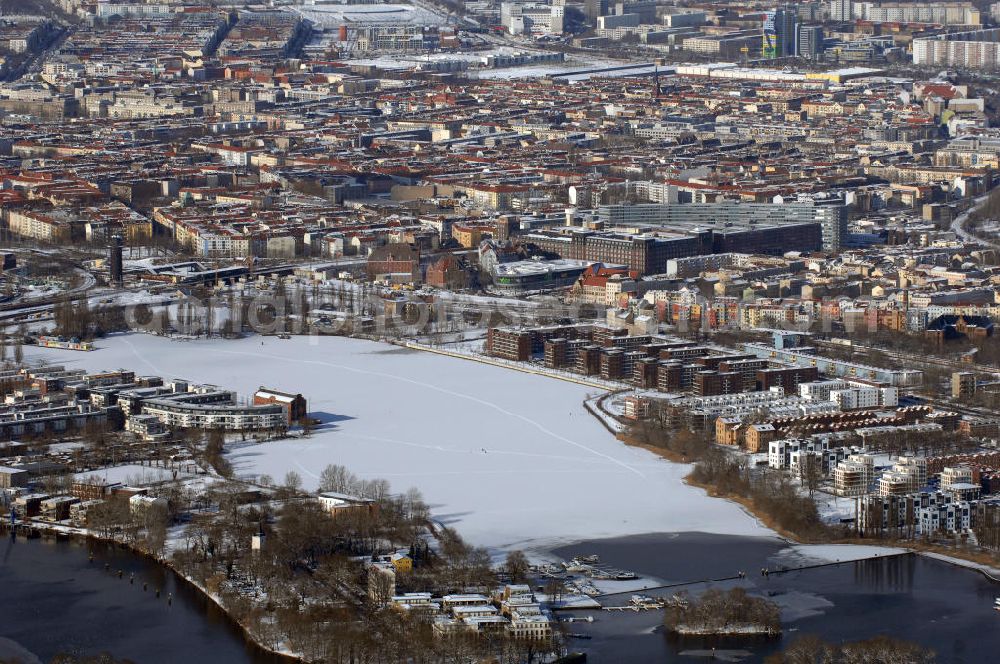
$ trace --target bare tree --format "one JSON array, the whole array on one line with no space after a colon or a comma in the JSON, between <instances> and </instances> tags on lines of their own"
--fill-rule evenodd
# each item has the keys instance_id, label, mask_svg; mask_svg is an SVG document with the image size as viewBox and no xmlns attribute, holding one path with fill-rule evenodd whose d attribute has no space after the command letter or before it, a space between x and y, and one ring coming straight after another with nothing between
<instances>
[{"instance_id":1,"label":"bare tree","mask_svg":"<svg viewBox=\"0 0 1000 664\"><path fill-rule=\"evenodd\" d=\"M302 486L302 478L296 471L288 471L285 476L284 481L284 487L291 492L296 493L300 491Z\"/></svg>"}]
</instances>

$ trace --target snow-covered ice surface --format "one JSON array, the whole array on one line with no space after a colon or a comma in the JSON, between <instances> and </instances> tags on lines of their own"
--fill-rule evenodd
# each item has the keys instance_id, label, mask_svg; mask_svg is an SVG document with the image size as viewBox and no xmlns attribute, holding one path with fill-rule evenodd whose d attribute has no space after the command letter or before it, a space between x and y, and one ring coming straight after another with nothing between
<instances>
[{"instance_id":1,"label":"snow-covered ice surface","mask_svg":"<svg viewBox=\"0 0 1000 664\"><path fill-rule=\"evenodd\" d=\"M795 590L791 590L775 595L769 595L768 599L777 603L781 610L782 621L789 622L796 621L823 614L829 609L834 607L834 603L826 598L816 594Z\"/></svg>"},{"instance_id":2,"label":"snow-covered ice surface","mask_svg":"<svg viewBox=\"0 0 1000 664\"><path fill-rule=\"evenodd\" d=\"M844 544L832 544L812 545L805 544L801 545L792 545L775 555L774 559L785 567L794 567L841 562L848 562L882 556L902 554L907 553L906 549L892 547Z\"/></svg>"},{"instance_id":3,"label":"snow-covered ice surface","mask_svg":"<svg viewBox=\"0 0 1000 664\"><path fill-rule=\"evenodd\" d=\"M694 531L740 535L766 535L771 533L735 504L712 497L681 482L690 467L668 462L649 452L620 444L581 404L595 390L554 379L387 345L335 337L278 339L254 337L236 341L178 341L140 334L100 339L95 353L44 350L45 361L96 370L123 367L142 373L182 378L232 388L247 396L261 385L305 394L311 411L325 422L312 437L237 448L229 454L240 475L268 474L279 482L290 469L301 474L306 488L315 489L321 471L330 462L344 465L361 477L389 479L397 492L414 485L422 491L438 521L454 526L471 542L496 549L510 547L539 549L570 541L644 533ZM27 358L42 356L28 349Z\"/></svg>"}]
</instances>

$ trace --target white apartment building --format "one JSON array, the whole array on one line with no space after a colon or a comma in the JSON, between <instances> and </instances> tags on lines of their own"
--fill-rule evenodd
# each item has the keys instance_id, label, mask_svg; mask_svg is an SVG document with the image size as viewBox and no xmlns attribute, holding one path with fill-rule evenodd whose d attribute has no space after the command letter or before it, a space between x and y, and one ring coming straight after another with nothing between
<instances>
[{"instance_id":1,"label":"white apartment building","mask_svg":"<svg viewBox=\"0 0 1000 664\"><path fill-rule=\"evenodd\" d=\"M875 388L868 387L866 388L851 388L831 391L830 396L830 400L834 401L843 410L850 410L877 407L879 404L879 391Z\"/></svg>"},{"instance_id":2,"label":"white apartment building","mask_svg":"<svg viewBox=\"0 0 1000 664\"><path fill-rule=\"evenodd\" d=\"M140 494L129 497L129 505L131 513L135 515L143 514L152 509L160 509L166 511L168 504L166 498L160 497L154 497Z\"/></svg>"},{"instance_id":3,"label":"white apartment building","mask_svg":"<svg viewBox=\"0 0 1000 664\"><path fill-rule=\"evenodd\" d=\"M245 406L232 403L211 402L207 403L188 402L174 398L161 398L142 401L142 414L156 416L164 425L174 428L192 428L238 430L269 430L287 427L286 410L280 405L269 405Z\"/></svg>"},{"instance_id":4,"label":"white apartment building","mask_svg":"<svg viewBox=\"0 0 1000 664\"><path fill-rule=\"evenodd\" d=\"M938 532L946 532L950 533L966 531L971 527L971 507L968 502L948 502L925 507L921 507L916 510L917 534L928 535Z\"/></svg>"},{"instance_id":5,"label":"white apartment building","mask_svg":"<svg viewBox=\"0 0 1000 664\"><path fill-rule=\"evenodd\" d=\"M968 484L972 483L973 474L971 468L967 466L954 466L950 467L946 467L942 470L941 477L941 486L942 490L948 490L953 486L960 484Z\"/></svg>"},{"instance_id":6,"label":"white apartment building","mask_svg":"<svg viewBox=\"0 0 1000 664\"><path fill-rule=\"evenodd\" d=\"M552 629L551 621L548 616L541 613L525 613L520 609L512 612L510 616L510 621L509 628L511 635L518 638L535 639L543 639L547 638L551 635Z\"/></svg>"},{"instance_id":7,"label":"white apartment building","mask_svg":"<svg viewBox=\"0 0 1000 664\"><path fill-rule=\"evenodd\" d=\"M925 457L910 456L906 456L899 459L897 463L894 465L894 469L904 473L911 477L915 485L915 491L927 485L928 479L927 461Z\"/></svg>"},{"instance_id":8,"label":"white apartment building","mask_svg":"<svg viewBox=\"0 0 1000 664\"><path fill-rule=\"evenodd\" d=\"M801 397L810 401L833 401L843 410L878 407L898 407L898 388L891 386L872 385L860 381L840 380L823 380L799 384L799 392Z\"/></svg>"},{"instance_id":9,"label":"white apartment building","mask_svg":"<svg viewBox=\"0 0 1000 664\"><path fill-rule=\"evenodd\" d=\"M829 449L829 439L825 437L815 437L807 439L787 439L771 441L768 445L768 464L770 468L781 470L793 468L793 454L796 468L801 459L801 455L808 453L826 453Z\"/></svg>"},{"instance_id":10,"label":"white apartment building","mask_svg":"<svg viewBox=\"0 0 1000 664\"><path fill-rule=\"evenodd\" d=\"M858 526L864 532L874 529L902 529L916 535L927 535L937 532L959 532L970 528L972 507L968 502L956 501L953 495L942 491L882 496L871 494L861 499L858 506Z\"/></svg>"},{"instance_id":11,"label":"white apartment building","mask_svg":"<svg viewBox=\"0 0 1000 664\"><path fill-rule=\"evenodd\" d=\"M834 483L835 493L839 496L860 496L868 493L874 477L874 457L867 454L852 454L834 468Z\"/></svg>"},{"instance_id":12,"label":"white apartment building","mask_svg":"<svg viewBox=\"0 0 1000 664\"><path fill-rule=\"evenodd\" d=\"M547 4L531 2L502 2L501 7L501 24L513 35L524 34L549 33L558 34L563 32L564 6L557 4Z\"/></svg>"},{"instance_id":13,"label":"white apartment building","mask_svg":"<svg viewBox=\"0 0 1000 664\"><path fill-rule=\"evenodd\" d=\"M180 9L179 5L133 3L97 2L95 13L97 18L107 19L113 16L122 16L165 17L171 15L176 9Z\"/></svg>"},{"instance_id":14,"label":"white apartment building","mask_svg":"<svg viewBox=\"0 0 1000 664\"><path fill-rule=\"evenodd\" d=\"M881 496L905 495L918 492L927 482L927 468L926 459L921 457L903 457L879 478L877 492Z\"/></svg>"},{"instance_id":15,"label":"white apartment building","mask_svg":"<svg viewBox=\"0 0 1000 664\"><path fill-rule=\"evenodd\" d=\"M913 63L920 65L951 65L975 68L993 68L1000 65L1000 29L995 28L968 32L938 35L931 37L914 39L912 45Z\"/></svg>"},{"instance_id":16,"label":"white apartment building","mask_svg":"<svg viewBox=\"0 0 1000 664\"><path fill-rule=\"evenodd\" d=\"M944 467L940 477L941 490L953 496L959 500L975 500L979 498L981 491L981 486L973 481L974 477L972 469L968 466Z\"/></svg>"},{"instance_id":17,"label":"white apartment building","mask_svg":"<svg viewBox=\"0 0 1000 664\"><path fill-rule=\"evenodd\" d=\"M981 13L971 2L885 2L833 0L829 3L828 9L832 20L861 20L876 23L921 23L947 25L981 25Z\"/></svg>"},{"instance_id":18,"label":"white apartment building","mask_svg":"<svg viewBox=\"0 0 1000 664\"><path fill-rule=\"evenodd\" d=\"M799 384L799 393L802 398L812 401L830 401L831 392L838 390L846 390L851 386L847 381L841 380L824 380L804 383Z\"/></svg>"}]
</instances>

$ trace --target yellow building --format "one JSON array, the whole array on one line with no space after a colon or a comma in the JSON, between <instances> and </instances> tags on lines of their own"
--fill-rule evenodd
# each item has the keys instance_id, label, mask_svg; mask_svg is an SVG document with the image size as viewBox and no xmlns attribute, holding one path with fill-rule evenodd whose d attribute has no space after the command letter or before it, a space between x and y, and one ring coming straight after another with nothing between
<instances>
[{"instance_id":1,"label":"yellow building","mask_svg":"<svg viewBox=\"0 0 1000 664\"><path fill-rule=\"evenodd\" d=\"M407 555L397 553L392 555L391 562L394 568L397 573L408 573L412 571L413 567L413 560Z\"/></svg>"},{"instance_id":2,"label":"yellow building","mask_svg":"<svg viewBox=\"0 0 1000 664\"><path fill-rule=\"evenodd\" d=\"M478 247L485 236L492 236L494 233L494 227L489 224L456 224L452 226L452 237L462 246L468 248L474 248Z\"/></svg>"},{"instance_id":3,"label":"yellow building","mask_svg":"<svg viewBox=\"0 0 1000 664\"><path fill-rule=\"evenodd\" d=\"M21 237L29 238L52 243L66 243L70 241L72 236L72 224L63 211L54 211L43 212L27 210L10 210L7 214L7 220L9 229L12 233Z\"/></svg>"}]
</instances>

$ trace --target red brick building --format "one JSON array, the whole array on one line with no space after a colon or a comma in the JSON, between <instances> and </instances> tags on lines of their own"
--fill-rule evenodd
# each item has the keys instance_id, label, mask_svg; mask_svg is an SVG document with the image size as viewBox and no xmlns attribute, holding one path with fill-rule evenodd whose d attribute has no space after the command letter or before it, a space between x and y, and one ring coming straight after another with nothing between
<instances>
[{"instance_id":1,"label":"red brick building","mask_svg":"<svg viewBox=\"0 0 1000 664\"><path fill-rule=\"evenodd\" d=\"M253 405L267 405L276 404L280 405L286 409L286 418L289 424L297 421L307 415L307 403L304 397L300 394L294 394L266 388L262 386L253 396Z\"/></svg>"}]
</instances>

